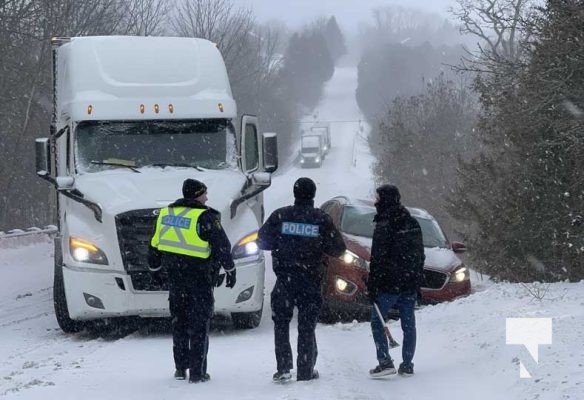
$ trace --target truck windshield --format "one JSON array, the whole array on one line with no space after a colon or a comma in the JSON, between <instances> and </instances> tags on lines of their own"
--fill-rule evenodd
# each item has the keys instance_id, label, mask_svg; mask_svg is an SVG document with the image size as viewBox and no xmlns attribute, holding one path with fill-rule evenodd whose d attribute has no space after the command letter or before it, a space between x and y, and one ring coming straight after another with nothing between
<instances>
[{"instance_id":1,"label":"truck windshield","mask_svg":"<svg viewBox=\"0 0 584 400\"><path fill-rule=\"evenodd\" d=\"M319 152L320 146L320 138L317 136L305 136L301 138L301 146L302 152L309 153L315 153Z\"/></svg>"},{"instance_id":2,"label":"truck windshield","mask_svg":"<svg viewBox=\"0 0 584 400\"><path fill-rule=\"evenodd\" d=\"M76 129L76 166L78 172L96 172L111 168L155 166L176 166L213 169L229 168L235 165L235 139L232 124L227 120L176 120L152 121L86 121L79 124Z\"/></svg>"}]
</instances>

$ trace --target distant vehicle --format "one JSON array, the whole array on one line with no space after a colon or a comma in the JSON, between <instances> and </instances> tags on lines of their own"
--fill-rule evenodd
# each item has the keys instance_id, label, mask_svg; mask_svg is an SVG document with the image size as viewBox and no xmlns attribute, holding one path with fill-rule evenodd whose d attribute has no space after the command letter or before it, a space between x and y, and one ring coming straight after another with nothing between
<instances>
[{"instance_id":1,"label":"distant vehicle","mask_svg":"<svg viewBox=\"0 0 584 400\"><path fill-rule=\"evenodd\" d=\"M376 211L371 200L353 200L346 197L336 197L323 203L320 208L332 217L334 223L341 232L348 250L343 258L327 257L322 289L324 297L322 319L327 321L348 320L356 318L367 318L370 314L370 305L366 292L366 282L368 277L371 245L374 226L373 219ZM449 242L438 223L427 211L417 208L407 208L420 225L422 230L426 257L424 271L426 284L422 289L422 303L434 303L453 300L458 297L470 294L471 288L469 270L455 254L466 251L466 247L461 242Z\"/></svg>"},{"instance_id":2,"label":"distant vehicle","mask_svg":"<svg viewBox=\"0 0 584 400\"><path fill-rule=\"evenodd\" d=\"M312 134L309 132L301 136L300 161L302 168L309 167L309 166L316 167L321 167L324 157L323 144L323 140L321 136L317 134Z\"/></svg>"},{"instance_id":3,"label":"distant vehicle","mask_svg":"<svg viewBox=\"0 0 584 400\"><path fill-rule=\"evenodd\" d=\"M330 123L326 122L320 122L313 125L310 130L310 134L316 134L321 135L323 142L323 151L324 155L328 154L331 147L331 136Z\"/></svg>"}]
</instances>

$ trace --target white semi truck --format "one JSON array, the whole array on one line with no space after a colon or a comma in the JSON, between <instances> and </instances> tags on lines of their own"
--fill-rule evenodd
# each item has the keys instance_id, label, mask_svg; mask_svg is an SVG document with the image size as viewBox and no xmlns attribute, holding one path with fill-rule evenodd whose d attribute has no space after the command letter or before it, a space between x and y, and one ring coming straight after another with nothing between
<instances>
[{"instance_id":1,"label":"white semi truck","mask_svg":"<svg viewBox=\"0 0 584 400\"><path fill-rule=\"evenodd\" d=\"M193 177L207 184L210 206L220 211L222 224L232 244L237 271L237 285L232 289L226 288L222 272L215 293L215 313L230 316L236 326L249 329L259 324L263 308L265 266L263 254L255 244L256 232L264 218L263 191L270 186L272 173L278 165L276 133L259 133L256 117L243 116L239 130L234 127L237 113L223 59L215 45L207 40L188 38L138 37L109 37L52 38L53 49L54 105L50 137L36 140L37 174L55 185L58 214L58 234L55 240L54 269L54 307L59 326L66 332L77 332L89 321L101 321L124 316L169 317L167 276L149 272L147 258L149 243L159 210L181 196L182 181Z\"/></svg>"},{"instance_id":2,"label":"white semi truck","mask_svg":"<svg viewBox=\"0 0 584 400\"><path fill-rule=\"evenodd\" d=\"M330 122L316 122L310 129L310 134L317 134L322 136L323 147L323 151L326 157L331 147L331 139Z\"/></svg>"}]
</instances>

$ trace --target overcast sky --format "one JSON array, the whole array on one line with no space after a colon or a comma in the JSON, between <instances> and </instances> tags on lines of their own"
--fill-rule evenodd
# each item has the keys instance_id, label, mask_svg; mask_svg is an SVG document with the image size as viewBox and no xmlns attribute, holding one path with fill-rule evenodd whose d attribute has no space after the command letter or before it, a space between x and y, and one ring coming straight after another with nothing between
<instances>
[{"instance_id":1,"label":"overcast sky","mask_svg":"<svg viewBox=\"0 0 584 400\"><path fill-rule=\"evenodd\" d=\"M399 5L442 14L446 17L448 7L454 4L454 0L245 0L241 2L246 3L252 7L256 16L260 22L272 19L282 20L292 27L300 26L307 22L311 22L315 18L321 16L328 17L334 15L342 29L355 30L361 21L369 21L371 17L371 9L378 6L391 5Z\"/></svg>"}]
</instances>

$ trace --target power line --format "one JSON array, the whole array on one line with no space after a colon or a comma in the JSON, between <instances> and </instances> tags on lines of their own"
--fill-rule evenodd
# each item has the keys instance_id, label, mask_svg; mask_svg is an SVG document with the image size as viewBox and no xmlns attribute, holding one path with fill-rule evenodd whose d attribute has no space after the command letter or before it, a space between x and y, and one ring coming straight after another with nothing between
<instances>
[{"instance_id":1,"label":"power line","mask_svg":"<svg viewBox=\"0 0 584 400\"><path fill-rule=\"evenodd\" d=\"M327 120L307 121L293 121L287 120L289 121L283 120L277 121L275 122L285 123L289 123L308 124L329 123L361 123L366 121L362 119L359 120Z\"/></svg>"}]
</instances>

